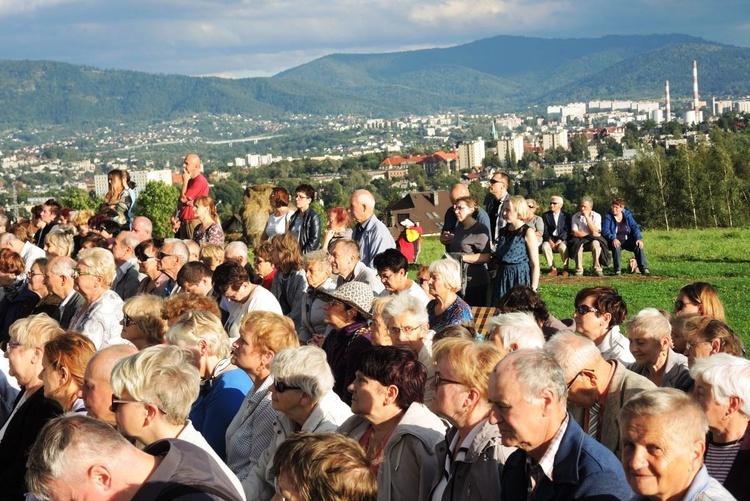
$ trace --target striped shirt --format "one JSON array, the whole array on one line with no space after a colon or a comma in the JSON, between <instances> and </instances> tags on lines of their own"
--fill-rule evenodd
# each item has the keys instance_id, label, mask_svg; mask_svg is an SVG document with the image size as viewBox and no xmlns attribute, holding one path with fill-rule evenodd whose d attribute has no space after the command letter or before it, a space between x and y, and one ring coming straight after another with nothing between
<instances>
[{"instance_id":1,"label":"striped shirt","mask_svg":"<svg viewBox=\"0 0 750 501\"><path fill-rule=\"evenodd\" d=\"M709 440L706 455L704 459L704 463L709 474L712 477L722 484L724 483L739 451L742 440L726 443L718 444Z\"/></svg>"}]
</instances>

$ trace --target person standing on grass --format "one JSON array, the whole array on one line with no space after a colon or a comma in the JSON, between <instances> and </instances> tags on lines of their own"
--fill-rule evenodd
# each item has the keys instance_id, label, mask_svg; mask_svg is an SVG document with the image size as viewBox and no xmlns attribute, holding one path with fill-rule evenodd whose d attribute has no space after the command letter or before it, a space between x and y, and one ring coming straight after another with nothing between
<instances>
[{"instance_id":1,"label":"person standing on grass","mask_svg":"<svg viewBox=\"0 0 750 501\"><path fill-rule=\"evenodd\" d=\"M183 181L182 188L177 207L177 219L179 219L179 229L178 233L180 239L192 239L194 231L200 221L196 218L193 207L196 199L201 196L209 196L209 187L207 179L201 173L201 162L199 157L195 154L189 154L184 158L182 175Z\"/></svg>"}]
</instances>

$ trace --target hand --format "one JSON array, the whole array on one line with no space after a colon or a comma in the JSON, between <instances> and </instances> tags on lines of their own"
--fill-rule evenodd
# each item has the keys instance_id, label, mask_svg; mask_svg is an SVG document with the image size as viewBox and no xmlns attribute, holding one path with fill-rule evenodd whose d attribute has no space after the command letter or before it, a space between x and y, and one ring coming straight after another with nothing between
<instances>
[{"instance_id":1,"label":"hand","mask_svg":"<svg viewBox=\"0 0 750 501\"><path fill-rule=\"evenodd\" d=\"M186 171L184 169L182 174L183 184L187 183L191 178L190 174Z\"/></svg>"},{"instance_id":2,"label":"hand","mask_svg":"<svg viewBox=\"0 0 750 501\"><path fill-rule=\"evenodd\" d=\"M325 340L325 336L324 336L320 334L314 334L310 340L308 341L308 345L312 345L317 346L321 349Z\"/></svg>"},{"instance_id":3,"label":"hand","mask_svg":"<svg viewBox=\"0 0 750 501\"><path fill-rule=\"evenodd\" d=\"M612 243L613 247L617 248L621 247L621 242L619 240L615 239Z\"/></svg>"},{"instance_id":4,"label":"hand","mask_svg":"<svg viewBox=\"0 0 750 501\"><path fill-rule=\"evenodd\" d=\"M447 231L443 231L441 234L440 238L440 242L445 245L450 245L452 242L454 236L453 233Z\"/></svg>"},{"instance_id":5,"label":"hand","mask_svg":"<svg viewBox=\"0 0 750 501\"><path fill-rule=\"evenodd\" d=\"M643 248L643 244L642 240L637 240L636 242L636 246L639 248Z\"/></svg>"}]
</instances>

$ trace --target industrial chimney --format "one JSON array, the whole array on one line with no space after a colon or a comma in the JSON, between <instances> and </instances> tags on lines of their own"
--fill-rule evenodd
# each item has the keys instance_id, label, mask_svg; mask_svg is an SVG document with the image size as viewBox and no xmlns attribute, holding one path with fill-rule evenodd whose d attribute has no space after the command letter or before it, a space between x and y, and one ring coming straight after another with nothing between
<instances>
[{"instance_id":1,"label":"industrial chimney","mask_svg":"<svg viewBox=\"0 0 750 501\"><path fill-rule=\"evenodd\" d=\"M666 93L666 113L665 122L668 123L671 119L671 111L670 92L669 81L666 81L665 89Z\"/></svg>"}]
</instances>

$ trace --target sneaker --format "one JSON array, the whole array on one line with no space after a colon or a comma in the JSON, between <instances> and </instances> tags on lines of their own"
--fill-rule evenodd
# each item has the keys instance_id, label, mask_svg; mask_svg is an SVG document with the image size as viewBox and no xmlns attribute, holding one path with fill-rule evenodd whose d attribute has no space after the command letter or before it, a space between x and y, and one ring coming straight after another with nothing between
<instances>
[{"instance_id":1,"label":"sneaker","mask_svg":"<svg viewBox=\"0 0 750 501\"><path fill-rule=\"evenodd\" d=\"M555 268L551 268L549 272L548 273L549 276L557 276L558 274L558 270Z\"/></svg>"},{"instance_id":2,"label":"sneaker","mask_svg":"<svg viewBox=\"0 0 750 501\"><path fill-rule=\"evenodd\" d=\"M602 269L595 269L595 274L600 277L603 276L603 272Z\"/></svg>"},{"instance_id":3,"label":"sneaker","mask_svg":"<svg viewBox=\"0 0 750 501\"><path fill-rule=\"evenodd\" d=\"M650 271L648 269L644 269L642 273L642 274L646 276L650 276Z\"/></svg>"},{"instance_id":4,"label":"sneaker","mask_svg":"<svg viewBox=\"0 0 750 501\"><path fill-rule=\"evenodd\" d=\"M615 273L615 275L621 275L621 271L620 270L616 270Z\"/></svg>"},{"instance_id":5,"label":"sneaker","mask_svg":"<svg viewBox=\"0 0 750 501\"><path fill-rule=\"evenodd\" d=\"M569 276L570 272L566 269L562 271L561 275L564 277L565 277Z\"/></svg>"},{"instance_id":6,"label":"sneaker","mask_svg":"<svg viewBox=\"0 0 750 501\"><path fill-rule=\"evenodd\" d=\"M584 274L583 270L576 270L575 273L576 276L582 276Z\"/></svg>"}]
</instances>

